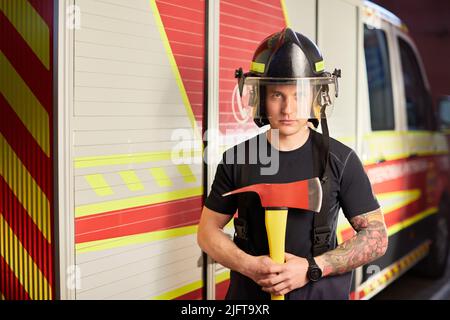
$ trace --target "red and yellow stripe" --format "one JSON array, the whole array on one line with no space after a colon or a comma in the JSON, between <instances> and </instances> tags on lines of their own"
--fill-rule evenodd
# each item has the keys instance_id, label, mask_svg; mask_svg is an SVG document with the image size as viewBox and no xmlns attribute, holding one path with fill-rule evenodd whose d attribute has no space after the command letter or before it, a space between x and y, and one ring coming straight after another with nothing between
<instances>
[{"instance_id":1,"label":"red and yellow stripe","mask_svg":"<svg viewBox=\"0 0 450 320\"><path fill-rule=\"evenodd\" d=\"M53 248L52 244L53 234L53 184L52 165L53 70L53 0L20 0L0 0L0 150L1 154L0 171L0 299L50 299L54 298Z\"/></svg>"}]
</instances>

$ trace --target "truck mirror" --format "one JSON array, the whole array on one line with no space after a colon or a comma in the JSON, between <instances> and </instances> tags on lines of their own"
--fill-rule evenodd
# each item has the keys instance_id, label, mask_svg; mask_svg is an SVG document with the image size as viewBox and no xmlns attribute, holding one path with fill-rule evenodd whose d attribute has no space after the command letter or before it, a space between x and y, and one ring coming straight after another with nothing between
<instances>
[{"instance_id":1,"label":"truck mirror","mask_svg":"<svg viewBox=\"0 0 450 320\"><path fill-rule=\"evenodd\" d=\"M440 130L445 132L450 133L450 96L443 96L439 98L438 105L438 117Z\"/></svg>"}]
</instances>

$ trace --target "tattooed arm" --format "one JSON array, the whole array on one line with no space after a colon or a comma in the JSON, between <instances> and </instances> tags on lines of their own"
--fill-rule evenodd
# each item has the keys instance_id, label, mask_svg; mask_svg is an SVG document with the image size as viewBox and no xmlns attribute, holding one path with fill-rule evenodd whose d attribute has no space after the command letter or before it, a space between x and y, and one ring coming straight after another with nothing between
<instances>
[{"instance_id":1,"label":"tattooed arm","mask_svg":"<svg viewBox=\"0 0 450 320\"><path fill-rule=\"evenodd\" d=\"M357 233L355 236L339 245L338 247L316 258L316 262L322 270L323 276L341 274L349 271L383 256L386 251L388 243L388 237L383 215L380 209L364 214L356 216L349 221Z\"/></svg>"}]
</instances>

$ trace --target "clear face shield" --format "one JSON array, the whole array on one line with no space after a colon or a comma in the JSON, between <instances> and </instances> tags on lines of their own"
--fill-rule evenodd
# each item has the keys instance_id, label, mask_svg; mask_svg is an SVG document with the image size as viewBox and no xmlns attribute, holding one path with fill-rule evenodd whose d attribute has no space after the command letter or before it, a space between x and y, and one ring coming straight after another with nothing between
<instances>
[{"instance_id":1,"label":"clear face shield","mask_svg":"<svg viewBox=\"0 0 450 320\"><path fill-rule=\"evenodd\" d=\"M243 76L239 79L240 103L237 105L241 108L240 112L253 116L253 118L262 118L280 120L321 119L330 117L332 113L335 99L338 95L338 78L340 74L339 70L335 70L335 72L324 77L308 78L280 78L258 77L247 77Z\"/></svg>"}]
</instances>

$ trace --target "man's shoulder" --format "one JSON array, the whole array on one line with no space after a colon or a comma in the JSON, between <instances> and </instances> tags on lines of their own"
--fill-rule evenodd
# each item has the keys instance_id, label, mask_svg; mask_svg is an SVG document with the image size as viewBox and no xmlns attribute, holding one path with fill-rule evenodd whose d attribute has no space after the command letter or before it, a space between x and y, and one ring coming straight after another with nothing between
<instances>
[{"instance_id":1,"label":"man's shoulder","mask_svg":"<svg viewBox=\"0 0 450 320\"><path fill-rule=\"evenodd\" d=\"M330 146L329 144L330 157L331 161L336 161L342 164L345 164L351 154L354 153L356 154L354 150L350 147L346 145L342 142L337 140L337 139L330 137ZM317 132L319 135L323 135L321 133Z\"/></svg>"}]
</instances>

